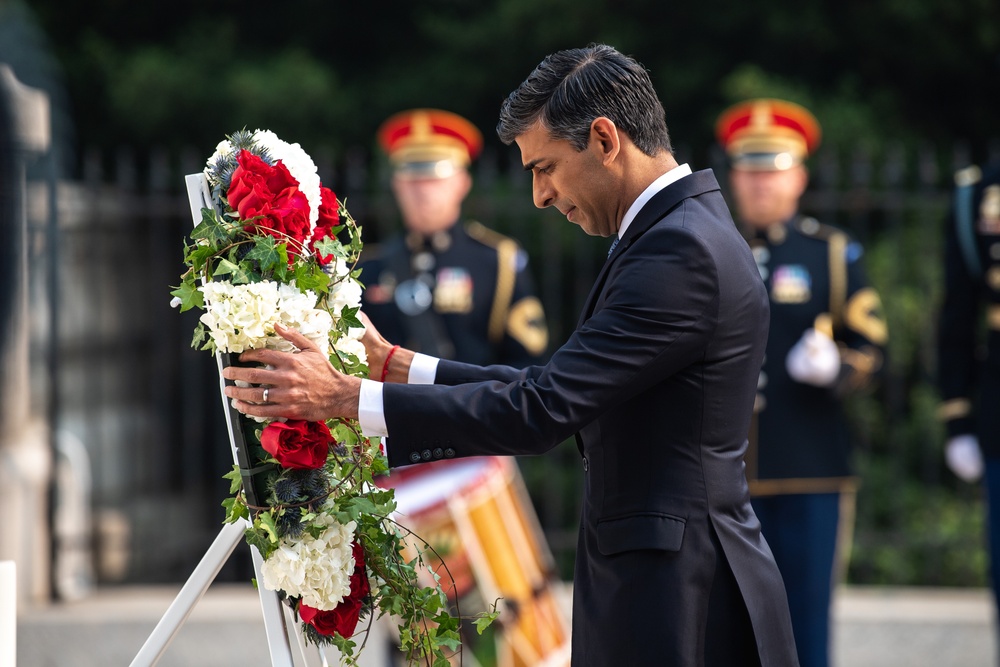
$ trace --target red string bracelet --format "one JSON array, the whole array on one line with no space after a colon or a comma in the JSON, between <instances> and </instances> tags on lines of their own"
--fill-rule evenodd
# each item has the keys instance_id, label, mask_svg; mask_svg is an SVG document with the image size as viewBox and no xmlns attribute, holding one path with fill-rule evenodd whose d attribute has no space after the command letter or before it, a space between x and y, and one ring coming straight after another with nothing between
<instances>
[{"instance_id":1,"label":"red string bracelet","mask_svg":"<svg viewBox=\"0 0 1000 667\"><path fill-rule=\"evenodd\" d=\"M399 349L400 345L394 345L391 349L387 355L382 371L380 381L384 383L387 375L389 367L389 363L394 353Z\"/></svg>"}]
</instances>

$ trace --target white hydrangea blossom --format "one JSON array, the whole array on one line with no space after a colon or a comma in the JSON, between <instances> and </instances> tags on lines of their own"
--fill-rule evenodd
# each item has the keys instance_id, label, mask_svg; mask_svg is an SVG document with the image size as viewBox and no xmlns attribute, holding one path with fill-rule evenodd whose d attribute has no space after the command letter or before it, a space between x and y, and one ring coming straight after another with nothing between
<instances>
[{"instance_id":1,"label":"white hydrangea blossom","mask_svg":"<svg viewBox=\"0 0 1000 667\"><path fill-rule=\"evenodd\" d=\"M217 349L222 352L237 353L250 349L263 347L292 351L293 345L275 333L274 325L278 323L297 330L316 344L324 355L330 355L329 336L334 324L330 312L315 308L317 297L311 290L303 293L293 283L285 284L269 281L234 286L229 281L211 281L199 287L204 296L206 311L199 320L206 326Z\"/></svg>"},{"instance_id":2,"label":"white hydrangea blossom","mask_svg":"<svg viewBox=\"0 0 1000 667\"><path fill-rule=\"evenodd\" d=\"M331 286L328 301L331 309L335 315L339 317L345 307L350 308L355 308L359 306L361 301L362 291L360 284L353 280L344 280Z\"/></svg>"},{"instance_id":3,"label":"white hydrangea blossom","mask_svg":"<svg viewBox=\"0 0 1000 667\"><path fill-rule=\"evenodd\" d=\"M358 358L360 362L367 365L367 356L365 348L360 339L366 329L360 328L350 328L347 336L340 338L333 346L338 352L351 354Z\"/></svg>"},{"instance_id":4,"label":"white hydrangea blossom","mask_svg":"<svg viewBox=\"0 0 1000 667\"><path fill-rule=\"evenodd\" d=\"M347 263L340 257L335 257L326 270L331 276L330 292L328 302L333 313L339 317L344 308L357 308L361 305L362 289L360 283L349 277L351 270Z\"/></svg>"},{"instance_id":5,"label":"white hydrangea blossom","mask_svg":"<svg viewBox=\"0 0 1000 667\"><path fill-rule=\"evenodd\" d=\"M283 591L291 597L301 597L303 603L321 611L332 610L350 594L350 580L355 568L353 553L353 539L356 523L352 521L345 525L338 523L331 515L321 511L312 524L325 528L318 538L314 538L306 531L296 539L282 538L279 546L262 565L263 584L268 590Z\"/></svg>"}]
</instances>

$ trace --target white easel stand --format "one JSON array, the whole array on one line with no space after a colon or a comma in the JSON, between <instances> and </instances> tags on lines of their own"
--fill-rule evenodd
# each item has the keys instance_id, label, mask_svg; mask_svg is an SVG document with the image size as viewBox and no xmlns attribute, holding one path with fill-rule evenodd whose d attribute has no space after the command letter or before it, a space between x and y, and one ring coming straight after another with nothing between
<instances>
[{"instance_id":1,"label":"white easel stand","mask_svg":"<svg viewBox=\"0 0 1000 667\"><path fill-rule=\"evenodd\" d=\"M17 598L16 565L14 561L0 561L0 665L13 667L16 663L16 634Z\"/></svg>"},{"instance_id":2,"label":"white easel stand","mask_svg":"<svg viewBox=\"0 0 1000 667\"><path fill-rule=\"evenodd\" d=\"M202 597L242 538L247 522L242 521L224 526L132 662L130 667L151 667L156 664L197 603ZM264 588L261 568L264 561L255 547L251 551L261 604L267 641L273 667L329 667L321 647L306 645L304 638L291 617L292 610L281 603L276 592ZM200 173L185 176L192 217L195 226L201 222L201 208L212 208L208 184L204 175ZM226 419L234 461L239 465L232 422ZM221 355L216 355L220 374L220 393L224 388ZM223 408L229 410L229 399L222 393ZM297 651L293 654L290 637L294 637Z\"/></svg>"}]
</instances>

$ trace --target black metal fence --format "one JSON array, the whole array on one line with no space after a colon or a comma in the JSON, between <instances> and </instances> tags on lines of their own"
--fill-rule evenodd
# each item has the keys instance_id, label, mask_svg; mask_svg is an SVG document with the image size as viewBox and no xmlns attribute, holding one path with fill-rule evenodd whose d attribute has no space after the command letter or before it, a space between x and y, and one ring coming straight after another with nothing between
<instances>
[{"instance_id":1,"label":"black metal fence","mask_svg":"<svg viewBox=\"0 0 1000 667\"><path fill-rule=\"evenodd\" d=\"M206 156L197 151L134 153L124 148L114 154L86 153L78 180L58 183L58 243L46 243L44 183L34 187L29 246L39 303L52 302L57 318L38 317L32 326L39 342L54 332L56 345L35 344L36 368L51 370L55 426L76 435L86 445L91 465L95 557L101 582L171 582L185 579L220 528L223 513L219 503L229 490L220 477L232 467L213 356L189 348L197 313L180 314L169 307L169 291L181 272L182 240L192 227L182 177L200 170ZM851 404L858 435L858 464L862 482L851 578L867 582L976 584L983 580L978 488L956 483L941 466L941 429L933 420L934 311L941 288L940 226L948 201L952 170L968 164L968 150L951 147L891 148L872 154L830 146L816 158L804 209L822 220L848 229L866 245L870 278L883 295L890 324L889 373L876 392ZM557 214L532 207L529 175L507 154L487 154L476 163L475 188L465 208L468 215L518 239L527 249L556 345L571 329L605 254L607 241L584 236ZM566 442L548 456L520 461L537 511L565 575L569 576L580 498L576 448ZM362 225L367 244L376 243L400 227L383 164L359 149L340 155L313 151L322 179L339 194ZM706 150L711 165L724 183L724 170L719 153ZM54 282L40 275L52 260L57 262ZM245 575L237 556L231 574Z\"/></svg>"}]
</instances>

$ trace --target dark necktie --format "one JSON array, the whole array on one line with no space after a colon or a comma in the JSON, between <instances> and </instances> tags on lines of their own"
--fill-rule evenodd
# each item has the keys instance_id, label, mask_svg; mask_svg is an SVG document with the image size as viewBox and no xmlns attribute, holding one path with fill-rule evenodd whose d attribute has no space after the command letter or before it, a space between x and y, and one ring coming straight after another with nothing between
<instances>
[{"instance_id":1,"label":"dark necktie","mask_svg":"<svg viewBox=\"0 0 1000 667\"><path fill-rule=\"evenodd\" d=\"M617 235L609 249L608 254L608 258L611 255L617 245L619 241L619 237L618 239Z\"/></svg>"}]
</instances>

